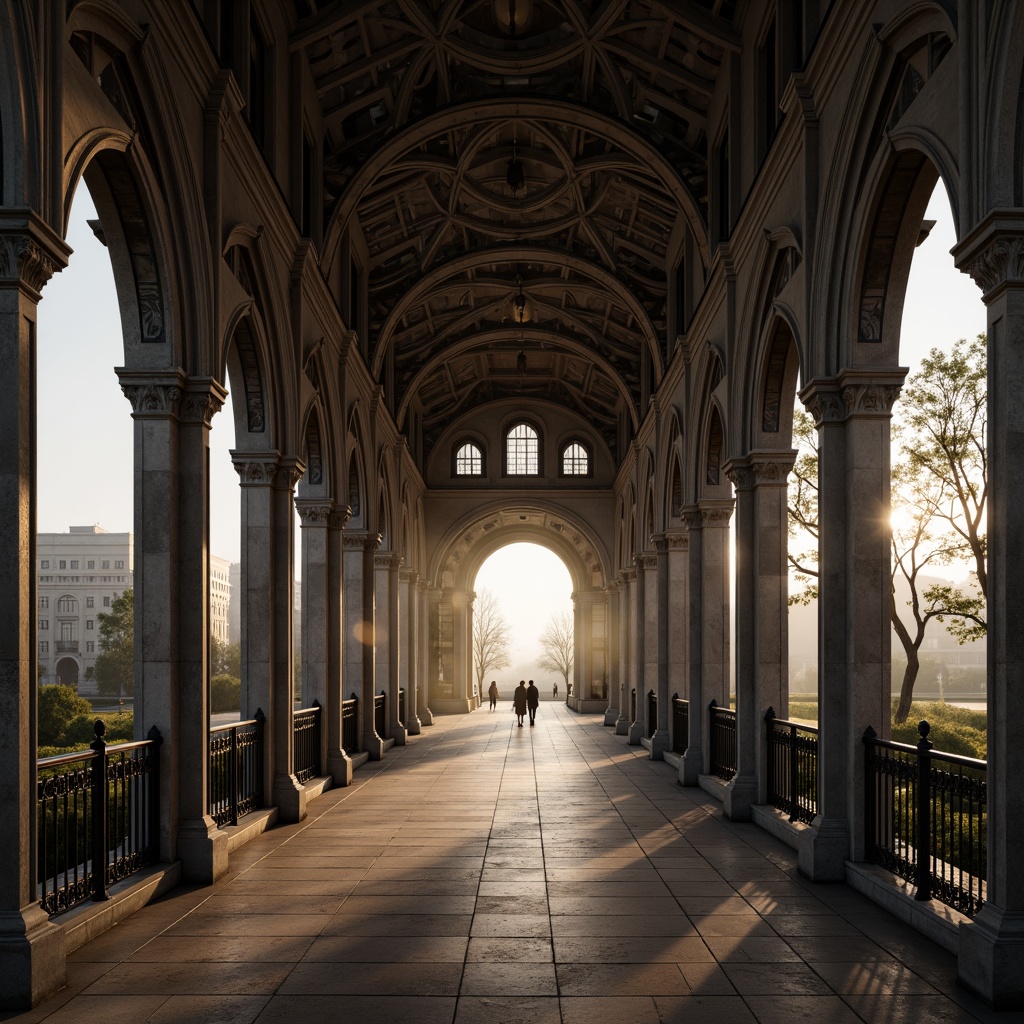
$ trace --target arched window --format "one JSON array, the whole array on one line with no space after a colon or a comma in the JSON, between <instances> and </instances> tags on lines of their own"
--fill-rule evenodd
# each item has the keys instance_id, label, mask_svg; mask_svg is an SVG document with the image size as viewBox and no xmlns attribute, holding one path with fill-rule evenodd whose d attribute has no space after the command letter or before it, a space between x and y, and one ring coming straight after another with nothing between
<instances>
[{"instance_id":1,"label":"arched window","mask_svg":"<svg viewBox=\"0 0 1024 1024\"><path fill-rule=\"evenodd\" d=\"M458 447L455 458L455 476L483 476L483 452L475 443L467 442Z\"/></svg>"},{"instance_id":2,"label":"arched window","mask_svg":"<svg viewBox=\"0 0 1024 1024\"><path fill-rule=\"evenodd\" d=\"M590 471L589 460L589 454L585 446L577 441L566 445L562 452L561 466L562 476L588 476Z\"/></svg>"},{"instance_id":3,"label":"arched window","mask_svg":"<svg viewBox=\"0 0 1024 1024\"><path fill-rule=\"evenodd\" d=\"M64 595L59 598L57 604L57 612L60 614L76 614L78 609L78 602L76 598L68 595Z\"/></svg>"},{"instance_id":4,"label":"arched window","mask_svg":"<svg viewBox=\"0 0 1024 1024\"><path fill-rule=\"evenodd\" d=\"M539 475L539 441L537 432L526 423L520 423L513 426L506 435L506 470L509 475Z\"/></svg>"}]
</instances>

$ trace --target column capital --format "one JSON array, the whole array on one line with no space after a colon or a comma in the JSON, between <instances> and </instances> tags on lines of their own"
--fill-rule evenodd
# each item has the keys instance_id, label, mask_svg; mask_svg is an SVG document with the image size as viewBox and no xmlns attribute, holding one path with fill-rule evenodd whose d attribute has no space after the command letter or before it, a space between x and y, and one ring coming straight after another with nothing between
<instances>
[{"instance_id":1,"label":"column capital","mask_svg":"<svg viewBox=\"0 0 1024 1024\"><path fill-rule=\"evenodd\" d=\"M352 510L350 505L346 504L345 505L333 506L329 521L329 525L332 529L341 530L347 525L351 518Z\"/></svg>"},{"instance_id":2,"label":"column capital","mask_svg":"<svg viewBox=\"0 0 1024 1024\"><path fill-rule=\"evenodd\" d=\"M72 253L71 248L34 212L26 208L5 210L0 217L0 285L17 285L35 302L40 301L42 289L53 275L66 267Z\"/></svg>"},{"instance_id":3,"label":"column capital","mask_svg":"<svg viewBox=\"0 0 1024 1024\"><path fill-rule=\"evenodd\" d=\"M732 499L702 499L698 504L701 520L702 528L727 528L731 519L735 503Z\"/></svg>"},{"instance_id":4,"label":"column capital","mask_svg":"<svg viewBox=\"0 0 1024 1024\"><path fill-rule=\"evenodd\" d=\"M117 367L116 371L122 391L132 406L132 415L136 418L166 419L177 417L182 396L187 386L187 378L182 370L156 371L135 371Z\"/></svg>"},{"instance_id":5,"label":"column capital","mask_svg":"<svg viewBox=\"0 0 1024 1024\"><path fill-rule=\"evenodd\" d=\"M302 460L296 457L281 457L278 462L278 472L274 482L277 487L283 490L293 491L305 472L306 466Z\"/></svg>"},{"instance_id":6,"label":"column capital","mask_svg":"<svg viewBox=\"0 0 1024 1024\"><path fill-rule=\"evenodd\" d=\"M230 455L242 486L269 486L273 484L280 457L278 451L250 452L231 450Z\"/></svg>"},{"instance_id":7,"label":"column capital","mask_svg":"<svg viewBox=\"0 0 1024 1024\"><path fill-rule=\"evenodd\" d=\"M689 547L689 534L687 529L671 529L665 531L664 537L669 551L686 551Z\"/></svg>"},{"instance_id":8,"label":"column capital","mask_svg":"<svg viewBox=\"0 0 1024 1024\"><path fill-rule=\"evenodd\" d=\"M218 382L210 377L186 378L178 405L179 418L183 421L203 424L210 427L213 416L221 410L228 394L227 390Z\"/></svg>"},{"instance_id":9,"label":"column capital","mask_svg":"<svg viewBox=\"0 0 1024 1024\"><path fill-rule=\"evenodd\" d=\"M893 369L855 368L844 370L837 378L812 380L798 395L819 428L826 423L840 423L854 417L889 417L893 406L899 395L909 368L899 367Z\"/></svg>"},{"instance_id":10,"label":"column capital","mask_svg":"<svg viewBox=\"0 0 1024 1024\"><path fill-rule=\"evenodd\" d=\"M308 499L294 498L294 504L301 521L301 527L328 527L333 510L331 502L321 499Z\"/></svg>"},{"instance_id":11,"label":"column capital","mask_svg":"<svg viewBox=\"0 0 1024 1024\"><path fill-rule=\"evenodd\" d=\"M374 562L375 568L386 569L396 573L404 562L404 557L391 551L377 551L374 557Z\"/></svg>"},{"instance_id":12,"label":"column capital","mask_svg":"<svg viewBox=\"0 0 1024 1024\"><path fill-rule=\"evenodd\" d=\"M737 491L753 490L756 482L753 469L748 458L744 457L740 459L733 459L726 462L723 467L723 471Z\"/></svg>"},{"instance_id":13,"label":"column capital","mask_svg":"<svg viewBox=\"0 0 1024 1024\"><path fill-rule=\"evenodd\" d=\"M668 538L666 533L658 533L656 534L652 534L650 540L657 553L661 553L668 550Z\"/></svg>"},{"instance_id":14,"label":"column capital","mask_svg":"<svg viewBox=\"0 0 1024 1024\"><path fill-rule=\"evenodd\" d=\"M1005 287L1024 287L1024 213L1019 210L994 210L967 234L952 250L956 266L970 276L981 289L983 299L987 304Z\"/></svg>"},{"instance_id":15,"label":"column capital","mask_svg":"<svg viewBox=\"0 0 1024 1024\"><path fill-rule=\"evenodd\" d=\"M682 505L679 510L679 517L683 523L685 530L690 531L702 528L702 520L699 505Z\"/></svg>"},{"instance_id":16,"label":"column capital","mask_svg":"<svg viewBox=\"0 0 1024 1024\"><path fill-rule=\"evenodd\" d=\"M737 489L748 489L768 485L785 485L790 471L794 465L797 453L794 449L784 450L756 450L741 458L728 461L724 468L727 475Z\"/></svg>"},{"instance_id":17,"label":"column capital","mask_svg":"<svg viewBox=\"0 0 1024 1024\"><path fill-rule=\"evenodd\" d=\"M412 587L417 587L419 582L419 575L417 571L413 569L406 569L402 568L399 573L399 579L403 584L407 584Z\"/></svg>"}]
</instances>

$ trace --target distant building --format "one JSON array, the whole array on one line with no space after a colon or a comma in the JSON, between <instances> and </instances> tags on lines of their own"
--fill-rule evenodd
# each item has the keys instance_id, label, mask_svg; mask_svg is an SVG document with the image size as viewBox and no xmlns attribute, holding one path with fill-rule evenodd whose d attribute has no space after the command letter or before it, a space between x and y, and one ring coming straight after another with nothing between
<instances>
[{"instance_id":1,"label":"distant building","mask_svg":"<svg viewBox=\"0 0 1024 1024\"><path fill-rule=\"evenodd\" d=\"M38 656L42 683L60 683L75 687L84 694L96 694L96 685L92 673L99 650L99 614L109 612L114 600L133 586L133 538L131 533L109 533L97 525L69 527L69 533L41 533L37 535L38 590L37 603Z\"/></svg>"},{"instance_id":2,"label":"distant building","mask_svg":"<svg viewBox=\"0 0 1024 1024\"><path fill-rule=\"evenodd\" d=\"M228 637L229 643L241 643L241 633L240 616L241 604L240 600L230 602L228 614ZM241 562L232 562L229 568L229 581L232 594L241 594Z\"/></svg>"},{"instance_id":3,"label":"distant building","mask_svg":"<svg viewBox=\"0 0 1024 1024\"><path fill-rule=\"evenodd\" d=\"M114 600L134 585L134 543L132 533L110 533L97 525L70 527L67 533L37 533L37 613L38 659L41 683L59 683L75 687L82 695L93 696L98 692L93 673L99 649L99 615L110 612ZM230 637L229 622L231 615L232 563L211 554L210 611L211 634L225 641Z\"/></svg>"}]
</instances>

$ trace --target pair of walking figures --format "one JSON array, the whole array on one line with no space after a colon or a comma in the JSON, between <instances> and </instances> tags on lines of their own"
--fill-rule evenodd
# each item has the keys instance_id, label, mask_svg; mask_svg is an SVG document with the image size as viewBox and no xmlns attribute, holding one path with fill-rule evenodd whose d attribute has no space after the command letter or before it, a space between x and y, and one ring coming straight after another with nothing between
<instances>
[{"instance_id":1,"label":"pair of walking figures","mask_svg":"<svg viewBox=\"0 0 1024 1024\"><path fill-rule=\"evenodd\" d=\"M518 728L523 726L524 716L528 713L530 726L534 727L537 708L539 704L539 691L531 678L528 684L522 679L514 692L513 699L513 705L518 721Z\"/></svg>"}]
</instances>

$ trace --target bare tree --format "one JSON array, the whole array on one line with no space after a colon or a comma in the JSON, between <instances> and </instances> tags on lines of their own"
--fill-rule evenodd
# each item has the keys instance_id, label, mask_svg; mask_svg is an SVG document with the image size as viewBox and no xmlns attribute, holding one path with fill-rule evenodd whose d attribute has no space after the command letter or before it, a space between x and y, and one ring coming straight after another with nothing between
<instances>
[{"instance_id":1,"label":"bare tree","mask_svg":"<svg viewBox=\"0 0 1024 1024\"><path fill-rule=\"evenodd\" d=\"M790 596L789 603L807 605L818 596L818 449L815 425L810 415L800 408L794 410L793 431L793 444L797 451L797 457L789 477L788 496L788 532L791 540L811 545L796 552L791 545L787 553L789 564L796 582L803 588Z\"/></svg>"},{"instance_id":2,"label":"bare tree","mask_svg":"<svg viewBox=\"0 0 1024 1024\"><path fill-rule=\"evenodd\" d=\"M543 653L539 661L541 667L560 673L564 680L567 693L574 660L574 628L572 615L566 611L553 617L541 635L540 642Z\"/></svg>"},{"instance_id":3,"label":"bare tree","mask_svg":"<svg viewBox=\"0 0 1024 1024\"><path fill-rule=\"evenodd\" d=\"M511 663L510 648L510 628L500 608L496 594L485 589L478 592L474 605L473 618L474 631L473 642L474 660L477 674L478 692L482 693L486 676L496 670L507 666Z\"/></svg>"}]
</instances>

